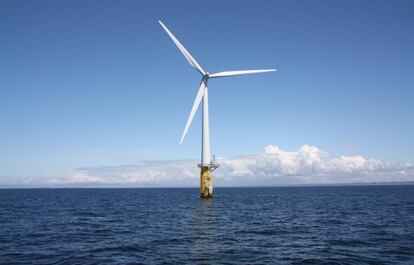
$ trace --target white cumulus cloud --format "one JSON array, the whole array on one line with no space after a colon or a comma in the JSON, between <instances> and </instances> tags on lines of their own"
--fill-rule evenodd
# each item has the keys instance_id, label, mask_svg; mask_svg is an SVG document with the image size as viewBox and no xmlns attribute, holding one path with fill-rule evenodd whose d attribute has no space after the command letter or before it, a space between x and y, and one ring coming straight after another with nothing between
<instances>
[{"instance_id":1,"label":"white cumulus cloud","mask_svg":"<svg viewBox=\"0 0 414 265\"><path fill-rule=\"evenodd\" d=\"M276 146L268 145L262 154L247 155L230 158L218 158L220 167L214 174L214 181L217 186L274 185L303 184L363 183L380 182L414 181L414 168L411 164L389 163L381 160L365 158L361 156L347 156L333 157L326 152L319 150L316 146L306 145L302 146L299 150L290 152L282 150ZM177 160L173 161L146 161L136 165L114 166L78 169L67 179L50 179L48 184L91 184L137 186L147 187L152 186L198 186L199 178L199 171L196 160Z\"/></svg>"}]
</instances>

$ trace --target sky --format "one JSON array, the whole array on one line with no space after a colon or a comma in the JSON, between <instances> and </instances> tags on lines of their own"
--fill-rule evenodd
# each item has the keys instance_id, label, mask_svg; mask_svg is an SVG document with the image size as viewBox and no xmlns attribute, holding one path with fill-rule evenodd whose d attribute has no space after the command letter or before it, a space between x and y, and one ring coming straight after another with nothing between
<instances>
[{"instance_id":1,"label":"sky","mask_svg":"<svg viewBox=\"0 0 414 265\"><path fill-rule=\"evenodd\" d=\"M248 185L390 181L412 181L414 158L414 2L408 1L302 1L66 1L0 1L0 186L38 185L113 185L152 186L197 185L197 161L200 157L201 125L200 112L195 118L183 144L178 144L200 82L200 75L190 66L159 25L158 20L163 21L206 71L213 72L227 70L277 68L277 72L213 80L209 82L211 149L223 166L216 171L218 184L230 186L242 183Z\"/></svg>"}]
</instances>

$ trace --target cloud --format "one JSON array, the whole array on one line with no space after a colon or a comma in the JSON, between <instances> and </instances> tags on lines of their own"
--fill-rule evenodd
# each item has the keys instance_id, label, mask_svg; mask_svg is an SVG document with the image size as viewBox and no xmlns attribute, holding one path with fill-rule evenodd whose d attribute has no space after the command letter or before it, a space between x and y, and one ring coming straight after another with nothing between
<instances>
[{"instance_id":1,"label":"cloud","mask_svg":"<svg viewBox=\"0 0 414 265\"><path fill-rule=\"evenodd\" d=\"M362 183L383 182L414 181L414 168L411 164L389 163L375 159L368 159L361 156L346 156L334 157L314 146L304 145L299 150L291 152L284 151L276 146L268 145L262 153L231 158L218 158L220 167L214 174L214 181L217 186L239 186L254 185L258 186L275 185L304 184ZM135 165L99 167L95 168L82 168L77 170L66 179L51 179L46 183L60 185L65 184L86 185L113 185L147 187L198 186L199 180L199 170L196 166L197 160L176 160L174 161L145 161Z\"/></svg>"},{"instance_id":2,"label":"cloud","mask_svg":"<svg viewBox=\"0 0 414 265\"><path fill-rule=\"evenodd\" d=\"M48 180L48 184L94 184L113 185L134 184L134 186L152 187L153 186L195 186L198 182L196 162L195 160L178 160L176 161L145 161L136 165L114 166L91 168L83 168L76 170L68 179L52 179Z\"/></svg>"}]
</instances>

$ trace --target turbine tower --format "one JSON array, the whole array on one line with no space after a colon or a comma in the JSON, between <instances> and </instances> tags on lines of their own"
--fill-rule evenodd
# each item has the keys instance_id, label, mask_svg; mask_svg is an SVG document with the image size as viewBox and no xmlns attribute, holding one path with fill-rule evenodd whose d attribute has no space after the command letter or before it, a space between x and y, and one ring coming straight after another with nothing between
<instances>
[{"instance_id":1,"label":"turbine tower","mask_svg":"<svg viewBox=\"0 0 414 265\"><path fill-rule=\"evenodd\" d=\"M208 80L211 78L215 78L232 76L276 71L276 69L248 70L226 71L210 74L209 72L205 72L201 66L197 62L186 49L171 32L160 20L160 24L193 68L194 67L202 76L200 86L195 99L183 133L180 142L181 145L186 135L195 114L202 100L202 140L201 163L197 165L201 168L200 179L200 192L202 198L209 198L213 196L212 173L219 165L215 163L211 156L210 149L209 121L208 98Z\"/></svg>"}]
</instances>

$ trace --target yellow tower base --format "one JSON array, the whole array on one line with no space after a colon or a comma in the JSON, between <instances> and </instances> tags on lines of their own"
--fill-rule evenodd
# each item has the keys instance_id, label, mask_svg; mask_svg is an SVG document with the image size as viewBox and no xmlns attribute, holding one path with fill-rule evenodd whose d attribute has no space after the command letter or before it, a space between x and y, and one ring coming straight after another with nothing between
<instances>
[{"instance_id":1,"label":"yellow tower base","mask_svg":"<svg viewBox=\"0 0 414 265\"><path fill-rule=\"evenodd\" d=\"M201 198L210 198L213 196L212 173L211 168L207 166L201 166L201 170L200 179L201 183L200 184L200 194Z\"/></svg>"}]
</instances>

